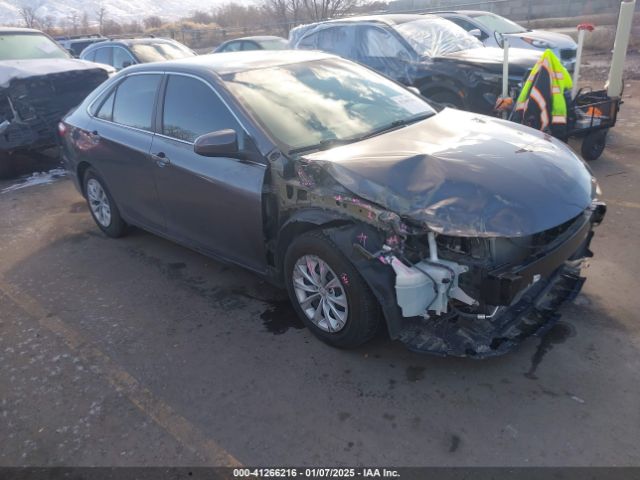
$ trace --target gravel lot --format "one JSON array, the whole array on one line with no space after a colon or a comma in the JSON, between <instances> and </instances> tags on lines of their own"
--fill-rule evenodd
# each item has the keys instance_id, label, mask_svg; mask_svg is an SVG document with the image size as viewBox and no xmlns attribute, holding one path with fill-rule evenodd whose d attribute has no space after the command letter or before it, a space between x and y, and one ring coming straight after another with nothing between
<instances>
[{"instance_id":1,"label":"gravel lot","mask_svg":"<svg viewBox=\"0 0 640 480\"><path fill-rule=\"evenodd\" d=\"M383 337L356 351L339 351L321 344L297 323L283 293L264 284L259 278L138 230L119 240L109 240L95 227L83 200L66 178L51 178L52 182L16 189L17 180L0 182L0 465L388 465L405 466L440 465L475 466L640 465L640 376L639 277L640 197L639 132L640 81L630 81L618 125L612 132L604 156L591 164L600 182L610 209L593 242L595 254L582 295L562 310L563 320L543 339L528 339L518 350L500 358L482 361L416 355Z\"/></svg>"}]
</instances>

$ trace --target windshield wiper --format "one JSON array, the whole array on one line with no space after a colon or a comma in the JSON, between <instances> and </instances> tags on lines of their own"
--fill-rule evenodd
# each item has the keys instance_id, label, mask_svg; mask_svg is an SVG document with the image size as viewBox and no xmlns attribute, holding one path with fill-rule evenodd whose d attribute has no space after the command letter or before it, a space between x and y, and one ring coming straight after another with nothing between
<instances>
[{"instance_id":1,"label":"windshield wiper","mask_svg":"<svg viewBox=\"0 0 640 480\"><path fill-rule=\"evenodd\" d=\"M430 112L401 120L397 120L383 127L378 128L359 136L342 139L337 139L335 138L323 140L317 144L297 148L293 149L288 152L291 155L307 152L309 151L324 150L338 146L360 141L412 124L430 117L434 114Z\"/></svg>"},{"instance_id":2,"label":"windshield wiper","mask_svg":"<svg viewBox=\"0 0 640 480\"><path fill-rule=\"evenodd\" d=\"M350 143L354 141L353 139L340 139L332 138L330 139L326 139L316 144L297 148L293 149L288 152L290 154L295 154L318 150L326 150L333 147Z\"/></svg>"},{"instance_id":3,"label":"windshield wiper","mask_svg":"<svg viewBox=\"0 0 640 480\"><path fill-rule=\"evenodd\" d=\"M401 128L420 121L430 117L434 114L432 113L424 113L410 118L401 120L397 120L383 127L378 128L371 131L357 138L356 141L358 141L373 137L387 132Z\"/></svg>"}]
</instances>

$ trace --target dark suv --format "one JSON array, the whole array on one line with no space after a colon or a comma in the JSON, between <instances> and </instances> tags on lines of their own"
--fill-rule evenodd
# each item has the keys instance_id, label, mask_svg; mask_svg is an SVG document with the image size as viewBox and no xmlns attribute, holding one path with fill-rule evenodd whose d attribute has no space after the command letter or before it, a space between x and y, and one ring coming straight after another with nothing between
<instances>
[{"instance_id":1,"label":"dark suv","mask_svg":"<svg viewBox=\"0 0 640 480\"><path fill-rule=\"evenodd\" d=\"M435 16L390 14L386 15L348 18L297 27L290 32L290 45L297 49L315 49L333 53L366 65L406 85L417 87L424 96L441 104L480 113L491 113L501 89L503 53L502 49L486 47L477 39L450 21ZM518 89L525 75L538 59L540 53L512 48L510 55L509 82L511 90Z\"/></svg>"},{"instance_id":2,"label":"dark suv","mask_svg":"<svg viewBox=\"0 0 640 480\"><path fill-rule=\"evenodd\" d=\"M135 64L178 59L190 57L197 54L176 40L150 37L151 38L116 39L91 45L82 51L79 58L113 66L117 71Z\"/></svg>"}]
</instances>

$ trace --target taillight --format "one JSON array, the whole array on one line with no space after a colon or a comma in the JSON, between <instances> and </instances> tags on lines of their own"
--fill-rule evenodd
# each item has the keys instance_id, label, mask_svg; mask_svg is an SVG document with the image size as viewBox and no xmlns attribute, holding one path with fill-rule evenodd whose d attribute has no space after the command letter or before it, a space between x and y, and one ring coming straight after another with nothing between
<instances>
[{"instance_id":1,"label":"taillight","mask_svg":"<svg viewBox=\"0 0 640 480\"><path fill-rule=\"evenodd\" d=\"M65 123L61 122L59 122L58 125L58 132L61 137L63 137L66 135L67 131L67 127Z\"/></svg>"}]
</instances>

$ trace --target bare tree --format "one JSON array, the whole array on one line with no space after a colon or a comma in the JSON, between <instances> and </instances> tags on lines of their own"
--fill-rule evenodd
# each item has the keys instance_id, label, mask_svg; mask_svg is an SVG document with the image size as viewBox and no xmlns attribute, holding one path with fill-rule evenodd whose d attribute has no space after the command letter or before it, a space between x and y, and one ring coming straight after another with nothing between
<instances>
[{"instance_id":1,"label":"bare tree","mask_svg":"<svg viewBox=\"0 0 640 480\"><path fill-rule=\"evenodd\" d=\"M303 2L305 0L265 0L263 7L266 12L279 26L285 36L288 36L289 30L298 23L307 20L307 18Z\"/></svg>"},{"instance_id":2,"label":"bare tree","mask_svg":"<svg viewBox=\"0 0 640 480\"><path fill-rule=\"evenodd\" d=\"M55 23L55 19L56 18L51 15L46 15L45 17L40 20L40 25L43 30L47 33L52 33L54 29Z\"/></svg>"},{"instance_id":3,"label":"bare tree","mask_svg":"<svg viewBox=\"0 0 640 480\"><path fill-rule=\"evenodd\" d=\"M99 33L102 35L104 32L104 27L107 11L106 13L106 8L103 6L99 6L101 7L97 10L96 15L98 21L99 29Z\"/></svg>"},{"instance_id":4,"label":"bare tree","mask_svg":"<svg viewBox=\"0 0 640 480\"><path fill-rule=\"evenodd\" d=\"M40 25L40 21L36 13L39 7L39 6L34 7L32 6L22 5L24 6L19 7L19 14L24 22L27 28L36 28Z\"/></svg>"},{"instance_id":5,"label":"bare tree","mask_svg":"<svg viewBox=\"0 0 640 480\"><path fill-rule=\"evenodd\" d=\"M153 15L155 16L151 16L144 18L143 23L146 29L160 28L162 25L162 20L160 17Z\"/></svg>"},{"instance_id":6,"label":"bare tree","mask_svg":"<svg viewBox=\"0 0 640 480\"><path fill-rule=\"evenodd\" d=\"M88 34L89 32L89 19L88 15L86 11L83 11L81 18L81 23L82 33L84 34Z\"/></svg>"},{"instance_id":7,"label":"bare tree","mask_svg":"<svg viewBox=\"0 0 640 480\"><path fill-rule=\"evenodd\" d=\"M79 16L77 12L72 12L72 13L68 15L68 19L69 23L71 26L71 31L73 35L77 35L78 33L79 26L80 20Z\"/></svg>"},{"instance_id":8,"label":"bare tree","mask_svg":"<svg viewBox=\"0 0 640 480\"><path fill-rule=\"evenodd\" d=\"M358 0L302 0L305 8L306 12L312 21L319 21L343 15L350 11L359 4Z\"/></svg>"}]
</instances>

